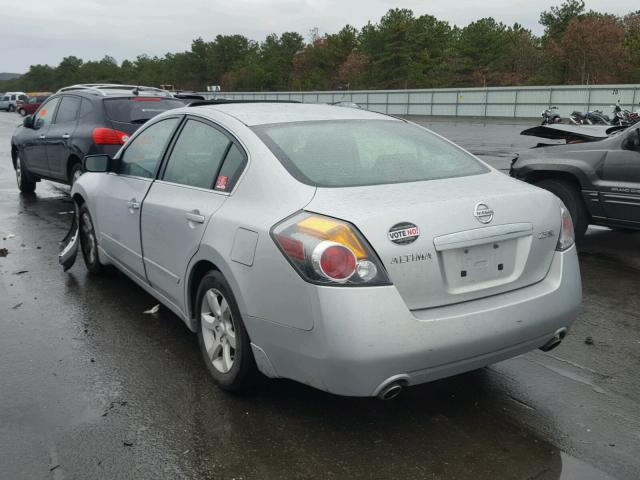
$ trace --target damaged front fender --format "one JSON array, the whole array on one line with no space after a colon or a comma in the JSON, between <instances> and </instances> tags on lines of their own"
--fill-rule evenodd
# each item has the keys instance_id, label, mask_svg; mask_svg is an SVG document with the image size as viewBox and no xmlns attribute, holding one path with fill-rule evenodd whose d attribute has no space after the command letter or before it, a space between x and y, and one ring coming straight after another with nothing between
<instances>
[{"instance_id":1,"label":"damaged front fender","mask_svg":"<svg viewBox=\"0 0 640 480\"><path fill-rule=\"evenodd\" d=\"M79 209L77 203L73 201L74 205L74 212L71 226L64 239L60 242L61 248L59 255L59 262L62 266L65 272L73 266L75 262L80 244L79 225Z\"/></svg>"}]
</instances>

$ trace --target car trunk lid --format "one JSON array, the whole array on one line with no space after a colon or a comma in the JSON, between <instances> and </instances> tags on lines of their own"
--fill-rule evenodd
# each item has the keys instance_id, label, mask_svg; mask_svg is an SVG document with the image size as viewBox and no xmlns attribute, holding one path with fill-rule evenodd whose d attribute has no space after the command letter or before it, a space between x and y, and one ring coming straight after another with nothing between
<instances>
[{"instance_id":1,"label":"car trunk lid","mask_svg":"<svg viewBox=\"0 0 640 480\"><path fill-rule=\"evenodd\" d=\"M336 188L319 188L305 210L335 217L353 223L363 234L381 259L392 281L410 309L421 309L462 302L492 295L523 287L542 280L548 271L559 235L560 215L558 201L549 193L495 172L482 175L402 184Z\"/></svg>"}]
</instances>

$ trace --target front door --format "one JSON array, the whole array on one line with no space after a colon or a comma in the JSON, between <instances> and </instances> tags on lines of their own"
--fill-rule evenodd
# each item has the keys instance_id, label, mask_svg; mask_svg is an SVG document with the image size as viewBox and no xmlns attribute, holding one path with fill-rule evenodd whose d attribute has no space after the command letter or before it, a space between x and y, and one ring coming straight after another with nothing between
<instances>
[{"instance_id":1,"label":"front door","mask_svg":"<svg viewBox=\"0 0 640 480\"><path fill-rule=\"evenodd\" d=\"M46 148L49 172L51 176L60 180L68 180L67 162L72 152L70 148L70 142L77 125L77 117L81 101L80 97L65 95L62 98L55 117L46 134Z\"/></svg>"},{"instance_id":2,"label":"front door","mask_svg":"<svg viewBox=\"0 0 640 480\"><path fill-rule=\"evenodd\" d=\"M50 176L48 165L46 150L46 135L54 117L55 112L60 101L60 97L55 97L42 104L34 115L33 129L30 130L28 137L24 144L23 151L23 159L26 163L28 170L46 176Z\"/></svg>"},{"instance_id":3,"label":"front door","mask_svg":"<svg viewBox=\"0 0 640 480\"><path fill-rule=\"evenodd\" d=\"M601 194L606 215L611 219L626 222L635 222L640 223L640 132L638 127L624 133L623 149L609 151L605 159L602 176Z\"/></svg>"},{"instance_id":4,"label":"front door","mask_svg":"<svg viewBox=\"0 0 640 480\"><path fill-rule=\"evenodd\" d=\"M120 156L119 165L117 173L108 173L101 182L96 201L96 222L100 249L109 256L111 260L134 276L144 280L146 276L142 259L142 250L140 236L140 213L142 204L156 175L159 164L167 145L181 118L172 117L152 124L140 132L127 146Z\"/></svg>"},{"instance_id":5,"label":"front door","mask_svg":"<svg viewBox=\"0 0 640 480\"><path fill-rule=\"evenodd\" d=\"M229 154L231 147L237 149L228 135L211 124L195 119L188 119L183 126L171 150L159 180L153 184L143 204L142 213L142 239L147 276L150 284L182 310L185 304L183 280L189 261L198 249L203 235L213 213L221 207L227 196L220 182L216 183L223 160Z\"/></svg>"}]
</instances>

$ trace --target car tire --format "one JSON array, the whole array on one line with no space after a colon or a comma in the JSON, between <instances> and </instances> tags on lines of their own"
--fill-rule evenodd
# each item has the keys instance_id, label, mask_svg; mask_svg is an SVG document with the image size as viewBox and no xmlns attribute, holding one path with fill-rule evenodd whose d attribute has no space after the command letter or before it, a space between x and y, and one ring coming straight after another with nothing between
<instances>
[{"instance_id":1,"label":"car tire","mask_svg":"<svg viewBox=\"0 0 640 480\"><path fill-rule=\"evenodd\" d=\"M228 283L219 271L212 270L205 275L201 281L197 292L195 308L199 348L209 371L217 385L224 390L234 392L246 390L254 384L257 374L257 370L249 338L234 296Z\"/></svg>"},{"instance_id":2,"label":"car tire","mask_svg":"<svg viewBox=\"0 0 640 480\"><path fill-rule=\"evenodd\" d=\"M16 179L19 190L23 193L34 193L36 188L36 182L26 167L19 155L16 161Z\"/></svg>"},{"instance_id":3,"label":"car tire","mask_svg":"<svg viewBox=\"0 0 640 480\"><path fill-rule=\"evenodd\" d=\"M9 105L8 110L10 112L14 112L15 110L15 106L13 105Z\"/></svg>"},{"instance_id":4,"label":"car tire","mask_svg":"<svg viewBox=\"0 0 640 480\"><path fill-rule=\"evenodd\" d=\"M569 211L573 221L576 240L581 240L585 234L589 224L589 216L583 200L577 188L569 182L559 179L547 179L536 183L536 186L549 191L557 196L562 201Z\"/></svg>"},{"instance_id":5,"label":"car tire","mask_svg":"<svg viewBox=\"0 0 640 480\"><path fill-rule=\"evenodd\" d=\"M26 111L22 108L20 108L18 113L23 117L26 116Z\"/></svg>"},{"instance_id":6,"label":"car tire","mask_svg":"<svg viewBox=\"0 0 640 480\"><path fill-rule=\"evenodd\" d=\"M78 162L73 164L69 172L69 183L72 188L74 184L77 180L84 172L81 163Z\"/></svg>"},{"instance_id":7,"label":"car tire","mask_svg":"<svg viewBox=\"0 0 640 480\"><path fill-rule=\"evenodd\" d=\"M80 244L84 262L89 272L93 275L98 275L104 272L105 266L100 262L98 250L98 243L91 215L87 206L84 204L79 207L79 217L78 221L80 236Z\"/></svg>"}]
</instances>

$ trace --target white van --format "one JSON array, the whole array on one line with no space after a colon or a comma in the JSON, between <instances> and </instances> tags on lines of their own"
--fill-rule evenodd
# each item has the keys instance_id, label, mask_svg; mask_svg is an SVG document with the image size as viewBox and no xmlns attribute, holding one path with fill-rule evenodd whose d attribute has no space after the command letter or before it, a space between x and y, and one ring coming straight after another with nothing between
<instances>
[{"instance_id":1,"label":"white van","mask_svg":"<svg viewBox=\"0 0 640 480\"><path fill-rule=\"evenodd\" d=\"M17 100L27 100L28 96L23 92L6 92L0 99L0 110L4 110L12 112L16 110L17 106Z\"/></svg>"}]
</instances>

